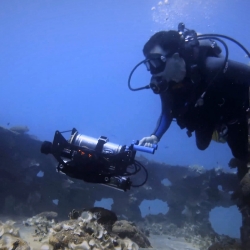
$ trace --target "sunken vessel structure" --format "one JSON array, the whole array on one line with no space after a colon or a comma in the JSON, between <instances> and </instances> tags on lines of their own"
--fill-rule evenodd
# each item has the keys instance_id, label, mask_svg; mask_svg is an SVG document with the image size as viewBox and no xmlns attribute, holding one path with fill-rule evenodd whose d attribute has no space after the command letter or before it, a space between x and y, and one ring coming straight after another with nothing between
<instances>
[{"instance_id":1,"label":"sunken vessel structure","mask_svg":"<svg viewBox=\"0 0 250 250\"><path fill-rule=\"evenodd\" d=\"M207 170L200 166L174 166L150 160L138 154L136 159L144 165L148 172L148 180L144 185L138 188L132 188L125 192L116 190L104 185L89 183L69 177L56 171L57 161L50 155L41 154L40 150L42 142L27 133L27 129L20 127L9 129L0 126L0 221L0 249L15 249L19 250L30 249L156 249L153 243L152 236L164 236L172 245L171 240L181 239L191 249L241 249L239 239L233 239L224 235L217 234L213 229L209 220L209 212L219 206L227 208L236 204L236 200L232 199L232 194L239 186L237 175L219 168ZM145 200L154 200L157 199L166 202L169 208L166 214L149 215L142 217L139 206ZM105 198L113 198L111 210L94 206L95 202ZM171 247L164 249L178 249ZM166 185L164 181L169 181Z\"/></svg>"}]
</instances>

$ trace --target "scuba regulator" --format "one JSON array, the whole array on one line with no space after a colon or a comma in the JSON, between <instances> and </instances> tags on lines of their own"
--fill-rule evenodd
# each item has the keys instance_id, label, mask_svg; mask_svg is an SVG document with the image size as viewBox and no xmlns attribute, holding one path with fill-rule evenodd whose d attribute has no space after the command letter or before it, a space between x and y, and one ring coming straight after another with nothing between
<instances>
[{"instance_id":1,"label":"scuba regulator","mask_svg":"<svg viewBox=\"0 0 250 250\"><path fill-rule=\"evenodd\" d=\"M145 168L139 161L135 160L136 150L153 154L157 148L156 144L151 148L138 145L139 141L135 141L129 146L116 144L109 142L108 137L102 136L98 139L80 134L74 127L72 130L60 132L56 130L54 137L53 143L48 141L44 141L41 147L41 152L44 154L52 154L58 162L57 171L65 174L70 177L82 180L86 182L97 183L101 184L120 190L126 191L133 187L140 187L146 183L148 176L147 170ZM143 168L145 176L142 183L138 184L133 184L129 177L134 175L141 171ZM61 133L71 132L70 140L65 139Z\"/></svg>"},{"instance_id":2,"label":"scuba regulator","mask_svg":"<svg viewBox=\"0 0 250 250\"><path fill-rule=\"evenodd\" d=\"M178 28L178 32L180 36L180 47L178 52L186 59L191 68L195 57L199 52L199 46L207 46L212 49L214 54L218 57L221 52L221 49L215 41L217 41L221 43L225 49L225 56L224 61L221 67L217 73L216 73L211 82L211 84L220 72L226 72L228 60L229 52L227 45L221 38L230 40L239 46L247 55L250 59L250 54L246 48L237 41L230 37L224 35L218 34L202 34L198 35L196 31L185 28L184 23L179 23ZM161 55L157 58L151 58L150 56L137 64L132 70L129 76L128 81L128 86L131 91L136 91L144 89L152 89L155 94L159 94L167 90L170 85L174 84L173 81L168 82L160 77L153 75L159 73L157 69L163 71L166 65L165 63L166 59ZM142 87L135 88L131 87L131 79L134 72L141 64L145 64L148 70L153 74L150 84Z\"/></svg>"}]
</instances>

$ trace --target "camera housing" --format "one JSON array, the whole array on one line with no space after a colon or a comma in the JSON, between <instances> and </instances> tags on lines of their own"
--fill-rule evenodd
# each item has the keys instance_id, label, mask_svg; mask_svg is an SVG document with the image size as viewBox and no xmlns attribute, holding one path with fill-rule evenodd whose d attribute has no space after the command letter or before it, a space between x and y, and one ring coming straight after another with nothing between
<instances>
[{"instance_id":1,"label":"camera housing","mask_svg":"<svg viewBox=\"0 0 250 250\"><path fill-rule=\"evenodd\" d=\"M62 132L56 131L55 133L53 142L46 141L42 142L41 151L44 154L52 154L58 162L57 170L72 178L80 179L87 182L103 184L120 190L126 191L133 187L138 187L143 185L146 183L148 174L144 166L139 162L135 160L136 150L153 154L157 148L157 144L150 148L138 145L139 141L135 141L129 146L116 144L109 142L108 137L102 136L98 139L80 134L74 127L72 130ZM140 185L133 185L129 177L138 173L142 168L145 172L145 179ZM61 133L70 132L71 131L71 135L68 141L65 139Z\"/></svg>"}]
</instances>

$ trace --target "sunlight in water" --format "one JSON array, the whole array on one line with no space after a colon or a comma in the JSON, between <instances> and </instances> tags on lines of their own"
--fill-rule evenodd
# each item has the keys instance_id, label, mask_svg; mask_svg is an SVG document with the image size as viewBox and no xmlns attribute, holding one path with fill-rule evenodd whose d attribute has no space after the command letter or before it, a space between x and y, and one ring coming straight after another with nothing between
<instances>
[{"instance_id":1,"label":"sunlight in water","mask_svg":"<svg viewBox=\"0 0 250 250\"><path fill-rule=\"evenodd\" d=\"M166 26L166 24L168 28L175 28L176 30L176 20L185 21L183 20L195 21L196 15L194 13L195 10L203 19L206 19L209 23L211 20L212 9L213 9L215 4L214 1L206 1L206 2L199 0L194 1L172 0L166 0L164 1L159 1L155 3L155 5L151 7L152 15L152 20L157 24ZM213 6L213 8L210 7Z\"/></svg>"}]
</instances>

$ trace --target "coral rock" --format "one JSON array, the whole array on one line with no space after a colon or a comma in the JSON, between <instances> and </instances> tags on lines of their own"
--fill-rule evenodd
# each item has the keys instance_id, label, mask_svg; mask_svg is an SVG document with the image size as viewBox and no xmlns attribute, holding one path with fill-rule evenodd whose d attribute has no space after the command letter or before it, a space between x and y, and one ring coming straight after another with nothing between
<instances>
[{"instance_id":1,"label":"coral rock","mask_svg":"<svg viewBox=\"0 0 250 250\"><path fill-rule=\"evenodd\" d=\"M0 242L0 249L7 249L24 250L30 250L30 248L27 243L23 240L10 234L5 234L1 237Z\"/></svg>"},{"instance_id":2,"label":"coral rock","mask_svg":"<svg viewBox=\"0 0 250 250\"><path fill-rule=\"evenodd\" d=\"M112 228L112 232L116 234L123 239L128 238L135 242L136 243L141 247L143 248L147 248L151 247L151 245L147 237L138 229L134 223L125 220L122 220L115 222Z\"/></svg>"}]
</instances>

